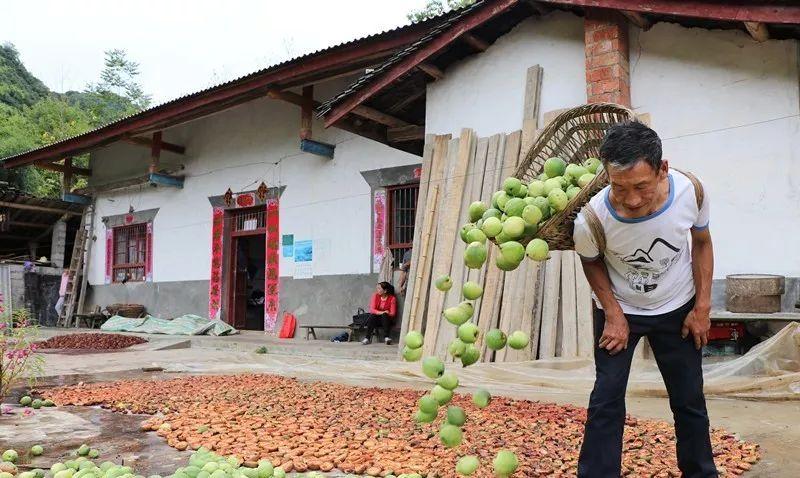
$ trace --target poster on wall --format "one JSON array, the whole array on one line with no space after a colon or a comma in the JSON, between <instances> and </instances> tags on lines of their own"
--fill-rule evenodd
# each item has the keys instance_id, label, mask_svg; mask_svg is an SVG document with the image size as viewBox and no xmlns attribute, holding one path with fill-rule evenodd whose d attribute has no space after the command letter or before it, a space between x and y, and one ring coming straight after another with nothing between
<instances>
[{"instance_id":1,"label":"poster on wall","mask_svg":"<svg viewBox=\"0 0 800 478\"><path fill-rule=\"evenodd\" d=\"M211 268L209 286L209 319L219 319L220 315L222 288L223 239L224 209L220 207L213 208L212 230L211 253Z\"/></svg>"},{"instance_id":2,"label":"poster on wall","mask_svg":"<svg viewBox=\"0 0 800 478\"><path fill-rule=\"evenodd\" d=\"M379 190L374 192L373 205L373 212L374 216L373 221L373 271L379 271L382 263L385 252L386 230L386 190Z\"/></svg>"},{"instance_id":3,"label":"poster on wall","mask_svg":"<svg viewBox=\"0 0 800 478\"><path fill-rule=\"evenodd\" d=\"M282 235L282 256L285 258L293 258L294 252L294 234Z\"/></svg>"},{"instance_id":4,"label":"poster on wall","mask_svg":"<svg viewBox=\"0 0 800 478\"><path fill-rule=\"evenodd\" d=\"M265 266L266 272L265 276L264 329L265 333L274 333L279 313L279 262L280 246L279 223L279 203L278 199L271 199L267 201L267 208L266 227L267 231L266 244L266 261Z\"/></svg>"},{"instance_id":5,"label":"poster on wall","mask_svg":"<svg viewBox=\"0 0 800 478\"><path fill-rule=\"evenodd\" d=\"M313 240L304 240L294 242L294 260L295 264L294 277L296 279L306 279L313 278Z\"/></svg>"},{"instance_id":6,"label":"poster on wall","mask_svg":"<svg viewBox=\"0 0 800 478\"><path fill-rule=\"evenodd\" d=\"M112 280L113 251L113 229L109 227L106 231L106 243L105 284L110 284Z\"/></svg>"}]
</instances>

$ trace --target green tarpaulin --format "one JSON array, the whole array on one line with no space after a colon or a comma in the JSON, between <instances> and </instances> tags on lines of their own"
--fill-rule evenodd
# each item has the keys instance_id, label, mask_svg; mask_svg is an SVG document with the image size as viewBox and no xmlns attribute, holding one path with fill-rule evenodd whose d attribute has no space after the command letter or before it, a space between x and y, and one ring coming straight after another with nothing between
<instances>
[{"instance_id":1,"label":"green tarpaulin","mask_svg":"<svg viewBox=\"0 0 800 478\"><path fill-rule=\"evenodd\" d=\"M221 320L211 320L195 315L188 314L170 320L162 319L148 315L144 318L129 318L118 316L111 317L101 326L101 330L112 332L132 332L152 334L181 335L211 335L218 336L236 334L237 330Z\"/></svg>"}]
</instances>

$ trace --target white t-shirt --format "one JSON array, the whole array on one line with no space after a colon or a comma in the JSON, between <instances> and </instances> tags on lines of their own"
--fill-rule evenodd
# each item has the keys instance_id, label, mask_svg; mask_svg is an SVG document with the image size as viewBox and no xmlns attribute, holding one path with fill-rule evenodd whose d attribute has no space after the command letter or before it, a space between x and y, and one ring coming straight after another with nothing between
<instances>
[{"instance_id":1,"label":"white t-shirt","mask_svg":"<svg viewBox=\"0 0 800 478\"><path fill-rule=\"evenodd\" d=\"M690 244L690 229L701 230L709 226L709 199L705 187L702 207L698 210L694 187L686 175L674 170L669 170L669 197L661 209L645 217L630 219L619 217L609 200L609 185L591 199L590 203L604 228L606 243L603 259L607 267L613 292L624 313L639 315L657 315L673 311L685 304L693 297L695 290L692 270ZM575 222L573 235L576 252L584 259L597 259L600 255L595 240L582 214L578 214Z\"/></svg>"}]
</instances>

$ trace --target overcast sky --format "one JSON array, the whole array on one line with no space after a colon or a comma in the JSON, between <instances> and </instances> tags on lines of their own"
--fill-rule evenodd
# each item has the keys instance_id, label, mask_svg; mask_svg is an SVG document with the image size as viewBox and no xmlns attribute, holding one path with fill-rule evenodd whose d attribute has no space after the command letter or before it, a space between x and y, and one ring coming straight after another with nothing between
<instances>
[{"instance_id":1,"label":"overcast sky","mask_svg":"<svg viewBox=\"0 0 800 478\"><path fill-rule=\"evenodd\" d=\"M103 66L103 51L114 48L126 49L130 58L140 63L140 80L146 92L158 103L256 70L291 57L407 23L406 12L425 5L425 0L178 0L120 2L111 0L3 0L0 4L0 43L11 42L16 46L27 68L54 91L82 90L87 83L96 81Z\"/></svg>"}]
</instances>

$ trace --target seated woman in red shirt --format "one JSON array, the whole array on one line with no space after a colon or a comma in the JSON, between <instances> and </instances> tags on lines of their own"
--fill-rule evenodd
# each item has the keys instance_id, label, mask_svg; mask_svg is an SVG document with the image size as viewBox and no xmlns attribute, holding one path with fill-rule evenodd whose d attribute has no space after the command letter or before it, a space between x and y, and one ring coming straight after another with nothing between
<instances>
[{"instance_id":1,"label":"seated woman in red shirt","mask_svg":"<svg viewBox=\"0 0 800 478\"><path fill-rule=\"evenodd\" d=\"M374 332L379 326L382 327L384 334L384 342L388 345L392 344L390 336L392 323L396 315L397 303L394 288L389 282L381 282L376 286L376 291L371 298L370 307L371 316L367 324L367 330L366 337L362 340L362 344L366 345L371 342L371 338Z\"/></svg>"}]
</instances>

